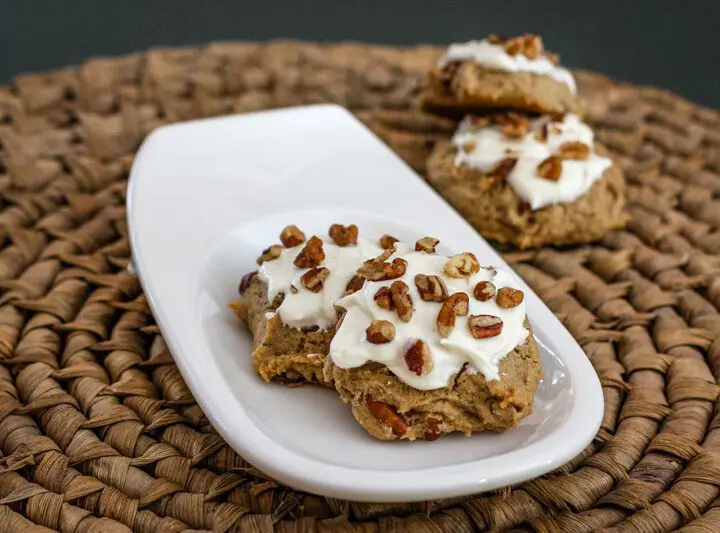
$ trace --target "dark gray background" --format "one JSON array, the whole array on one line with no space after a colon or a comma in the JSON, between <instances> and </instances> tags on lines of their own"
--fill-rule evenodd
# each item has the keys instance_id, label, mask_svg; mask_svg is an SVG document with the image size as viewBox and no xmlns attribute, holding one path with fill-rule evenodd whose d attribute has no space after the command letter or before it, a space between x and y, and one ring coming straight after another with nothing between
<instances>
[{"instance_id":1,"label":"dark gray background","mask_svg":"<svg viewBox=\"0 0 720 533\"><path fill-rule=\"evenodd\" d=\"M264 40L280 37L327 41L350 40L395 44L436 43L465 40L495 32L506 34L529 32L542 33L549 48L560 53L565 65L598 71L623 80L669 88L693 100L716 108L720 107L720 48L718 42L720 11L719 1L625 0L603 0L507 1L503 2L424 0L410 2L369 0L361 2L306 0L263 1L201 0L0 0L0 82L10 81L14 74L75 64L92 55L116 55L159 45L199 44L215 40Z\"/></svg>"}]
</instances>

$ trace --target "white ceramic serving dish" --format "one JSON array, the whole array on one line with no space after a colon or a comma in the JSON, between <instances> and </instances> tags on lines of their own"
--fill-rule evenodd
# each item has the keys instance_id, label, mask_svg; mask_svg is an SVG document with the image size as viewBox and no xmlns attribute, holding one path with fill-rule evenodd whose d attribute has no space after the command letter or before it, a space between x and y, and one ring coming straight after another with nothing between
<instances>
[{"instance_id":1,"label":"white ceramic serving dish","mask_svg":"<svg viewBox=\"0 0 720 533\"><path fill-rule=\"evenodd\" d=\"M442 252L475 251L483 264L507 265L469 225L388 148L347 111L334 105L318 105L191 122L163 127L151 134L139 151L132 170L128 196L128 215L134 263L161 331L189 388L215 428L238 453L269 475L294 488L338 498L368 501L405 501L452 497L508 486L543 474L574 458L594 437L601 421L604 400L598 378L583 352L550 310L525 285L527 311L540 346L545 377L537 393L534 413L504 434L455 435L432 442L378 442L367 435L332 391L310 386L291 388L262 382L252 370L250 335L226 307L236 296L240 275L256 268L255 259L263 248L274 242L283 226L294 222L307 233L326 232L330 223L357 223L362 235L374 237L386 233L411 242L426 234L440 238Z\"/></svg>"}]
</instances>

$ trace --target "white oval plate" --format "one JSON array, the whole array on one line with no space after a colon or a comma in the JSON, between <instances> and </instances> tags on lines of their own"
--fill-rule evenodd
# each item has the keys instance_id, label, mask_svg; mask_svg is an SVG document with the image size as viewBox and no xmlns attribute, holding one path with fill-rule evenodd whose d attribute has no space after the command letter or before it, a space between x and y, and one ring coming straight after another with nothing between
<instances>
[{"instance_id":1,"label":"white oval plate","mask_svg":"<svg viewBox=\"0 0 720 533\"><path fill-rule=\"evenodd\" d=\"M252 370L250 336L226 307L236 296L240 275L256 268L254 260L263 248L276 241L281 228L293 222L309 234L326 232L331 222L356 223L364 236L375 237L387 232L410 242L427 234L440 238L445 253L474 250L483 264L507 266L491 247L407 166L347 111L333 105L319 105L185 123L157 129L143 144L133 165L128 196L128 216L134 263L159 326L187 384L210 421L231 446L256 467L291 487L336 498L382 502L454 497L514 484L543 474L572 459L593 439L602 419L603 397L599 381L584 353L553 314L524 283L528 314L540 347L545 376L537 393L534 413L506 433L446 437L434 442L382 442L372 439L354 421L349 410L332 391L310 386L292 389L262 382Z\"/></svg>"}]
</instances>

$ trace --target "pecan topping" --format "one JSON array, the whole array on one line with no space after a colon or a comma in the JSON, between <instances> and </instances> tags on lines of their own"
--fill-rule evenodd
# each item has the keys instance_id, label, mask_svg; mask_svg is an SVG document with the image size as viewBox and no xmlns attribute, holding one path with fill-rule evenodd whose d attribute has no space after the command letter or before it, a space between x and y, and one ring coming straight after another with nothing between
<instances>
[{"instance_id":1,"label":"pecan topping","mask_svg":"<svg viewBox=\"0 0 720 533\"><path fill-rule=\"evenodd\" d=\"M301 276L301 282L304 287L310 291L315 293L319 292L323 289L324 281L328 276L330 272L326 267L314 267Z\"/></svg>"},{"instance_id":2,"label":"pecan topping","mask_svg":"<svg viewBox=\"0 0 720 533\"><path fill-rule=\"evenodd\" d=\"M403 436L407 430L407 424L397 412L395 408L383 402L375 401L367 397L366 402L370 411L378 420L391 427L393 434L399 437Z\"/></svg>"},{"instance_id":3,"label":"pecan topping","mask_svg":"<svg viewBox=\"0 0 720 533\"><path fill-rule=\"evenodd\" d=\"M432 360L429 347L425 342L420 339L410 339L405 345L403 351L403 356L406 364L409 370L419 376L429 373L432 369Z\"/></svg>"},{"instance_id":4,"label":"pecan topping","mask_svg":"<svg viewBox=\"0 0 720 533\"><path fill-rule=\"evenodd\" d=\"M456 316L464 316L468 314L469 310L469 298L466 293L458 292L450 296L443 304L440 309L436 322L438 332L441 337L446 338L451 334L455 326Z\"/></svg>"},{"instance_id":5,"label":"pecan topping","mask_svg":"<svg viewBox=\"0 0 720 533\"><path fill-rule=\"evenodd\" d=\"M587 160L590 154L590 148L587 144L577 141L563 143L555 154L559 157L566 160Z\"/></svg>"},{"instance_id":6,"label":"pecan topping","mask_svg":"<svg viewBox=\"0 0 720 533\"><path fill-rule=\"evenodd\" d=\"M391 322L383 320L374 320L366 330L366 337L369 343L380 344L387 343L393 340L395 336L395 327Z\"/></svg>"},{"instance_id":7,"label":"pecan topping","mask_svg":"<svg viewBox=\"0 0 720 533\"><path fill-rule=\"evenodd\" d=\"M435 248L440 241L433 237L423 237L416 242L415 247L415 251L422 251L428 253L435 253Z\"/></svg>"},{"instance_id":8,"label":"pecan topping","mask_svg":"<svg viewBox=\"0 0 720 533\"><path fill-rule=\"evenodd\" d=\"M508 287L503 287L497 291L496 303L502 308L513 308L522 303L525 294L520 290L515 289Z\"/></svg>"},{"instance_id":9,"label":"pecan topping","mask_svg":"<svg viewBox=\"0 0 720 533\"><path fill-rule=\"evenodd\" d=\"M557 156L550 156L539 164L537 168L537 173L539 176L552 181L558 181L562 173L562 160Z\"/></svg>"},{"instance_id":10,"label":"pecan topping","mask_svg":"<svg viewBox=\"0 0 720 533\"><path fill-rule=\"evenodd\" d=\"M460 278L472 275L478 272L480 267L478 260L474 254L467 252L465 253L457 254L449 258L445 264L444 271L448 276L455 278Z\"/></svg>"},{"instance_id":11,"label":"pecan topping","mask_svg":"<svg viewBox=\"0 0 720 533\"><path fill-rule=\"evenodd\" d=\"M325 259L325 254L323 248L323 243L321 239L316 236L312 236L307 242L304 247L294 260L294 265L299 268L311 268L319 266L321 262Z\"/></svg>"},{"instance_id":12,"label":"pecan topping","mask_svg":"<svg viewBox=\"0 0 720 533\"><path fill-rule=\"evenodd\" d=\"M423 301L429 301L442 302L446 300L448 296L448 292L445 283L439 276L431 275L417 274L414 279L416 287Z\"/></svg>"},{"instance_id":13,"label":"pecan topping","mask_svg":"<svg viewBox=\"0 0 720 533\"><path fill-rule=\"evenodd\" d=\"M411 320L413 313L413 304L412 299L409 293L409 288L405 282L399 280L393 282L390 287L392 303L397 313L399 319L404 322L408 322Z\"/></svg>"},{"instance_id":14,"label":"pecan topping","mask_svg":"<svg viewBox=\"0 0 720 533\"><path fill-rule=\"evenodd\" d=\"M476 299L480 301L489 301L494 297L496 293L496 289L495 285L491 282L487 281L479 281L475 286L473 290L473 294Z\"/></svg>"},{"instance_id":15,"label":"pecan topping","mask_svg":"<svg viewBox=\"0 0 720 533\"><path fill-rule=\"evenodd\" d=\"M535 139L539 142L547 142L548 134L548 122L544 122L538 129L535 133Z\"/></svg>"},{"instance_id":16,"label":"pecan topping","mask_svg":"<svg viewBox=\"0 0 720 533\"><path fill-rule=\"evenodd\" d=\"M384 262L388 259L395 253L395 249L393 248L391 249L386 249L374 259L375 261Z\"/></svg>"},{"instance_id":17,"label":"pecan topping","mask_svg":"<svg viewBox=\"0 0 720 533\"><path fill-rule=\"evenodd\" d=\"M487 173L488 176L496 180L501 181L506 180L510 173L513 169L517 163L517 158L513 157L509 157L501 160L492 167Z\"/></svg>"},{"instance_id":18,"label":"pecan topping","mask_svg":"<svg viewBox=\"0 0 720 533\"><path fill-rule=\"evenodd\" d=\"M469 317L468 321L468 325L471 333L474 338L479 339L494 337L501 334L503 326L503 322L501 318L491 315L474 315Z\"/></svg>"},{"instance_id":19,"label":"pecan topping","mask_svg":"<svg viewBox=\"0 0 720 533\"><path fill-rule=\"evenodd\" d=\"M287 225L282 231L280 235L280 239L283 245L287 248L291 248L297 246L305 241L306 237L304 233L295 225Z\"/></svg>"},{"instance_id":20,"label":"pecan topping","mask_svg":"<svg viewBox=\"0 0 720 533\"><path fill-rule=\"evenodd\" d=\"M282 250L282 245L273 245L263 250L263 251L261 256L257 258L256 262L259 266L266 261L271 261L276 259L280 257Z\"/></svg>"},{"instance_id":21,"label":"pecan topping","mask_svg":"<svg viewBox=\"0 0 720 533\"><path fill-rule=\"evenodd\" d=\"M296 294L300 291L295 286L291 284L289 287L289 289L290 293L295 294Z\"/></svg>"},{"instance_id":22,"label":"pecan topping","mask_svg":"<svg viewBox=\"0 0 720 533\"><path fill-rule=\"evenodd\" d=\"M512 56L520 54L524 55L529 59L536 59L543 54L543 44L541 39L539 36L528 34L506 40L502 43L496 43L499 44L504 44L504 48L507 53Z\"/></svg>"},{"instance_id":23,"label":"pecan topping","mask_svg":"<svg viewBox=\"0 0 720 533\"><path fill-rule=\"evenodd\" d=\"M399 257L389 263L375 259L364 262L362 267L357 270L357 273L372 281L379 281L395 279L405 274L407 262Z\"/></svg>"},{"instance_id":24,"label":"pecan topping","mask_svg":"<svg viewBox=\"0 0 720 533\"><path fill-rule=\"evenodd\" d=\"M358 227L353 224L348 226L344 226L340 224L333 224L329 230L329 235L338 246L344 247L350 245L356 245L358 237Z\"/></svg>"},{"instance_id":25,"label":"pecan topping","mask_svg":"<svg viewBox=\"0 0 720 533\"><path fill-rule=\"evenodd\" d=\"M487 38L487 41L491 44L503 44L507 39L507 38L498 34L494 33Z\"/></svg>"},{"instance_id":26,"label":"pecan topping","mask_svg":"<svg viewBox=\"0 0 720 533\"><path fill-rule=\"evenodd\" d=\"M253 271L244 275L241 279L239 286L239 295L243 295L248 288L252 280L258 273L258 271Z\"/></svg>"},{"instance_id":27,"label":"pecan topping","mask_svg":"<svg viewBox=\"0 0 720 533\"><path fill-rule=\"evenodd\" d=\"M462 144L462 148L465 153L470 153L474 152L477 146L477 141L474 139L469 139L469 140L465 142Z\"/></svg>"},{"instance_id":28,"label":"pecan topping","mask_svg":"<svg viewBox=\"0 0 720 533\"><path fill-rule=\"evenodd\" d=\"M382 248L387 250L390 249L395 249L395 243L399 242L395 237L385 234L379 239L379 243Z\"/></svg>"},{"instance_id":29,"label":"pecan topping","mask_svg":"<svg viewBox=\"0 0 720 533\"><path fill-rule=\"evenodd\" d=\"M518 139L523 137L529 132L529 123L527 118L515 113L509 113L501 117L500 122L502 125L502 132L505 137L509 138Z\"/></svg>"},{"instance_id":30,"label":"pecan topping","mask_svg":"<svg viewBox=\"0 0 720 533\"><path fill-rule=\"evenodd\" d=\"M389 287L385 286L377 290L374 296L374 300L378 306L382 308L387 310L391 310L394 308L392 300L391 292Z\"/></svg>"},{"instance_id":31,"label":"pecan topping","mask_svg":"<svg viewBox=\"0 0 720 533\"><path fill-rule=\"evenodd\" d=\"M346 286L345 293L344 291L344 296L354 293L361 289L365 282L365 278L359 275L354 275L349 281Z\"/></svg>"}]
</instances>

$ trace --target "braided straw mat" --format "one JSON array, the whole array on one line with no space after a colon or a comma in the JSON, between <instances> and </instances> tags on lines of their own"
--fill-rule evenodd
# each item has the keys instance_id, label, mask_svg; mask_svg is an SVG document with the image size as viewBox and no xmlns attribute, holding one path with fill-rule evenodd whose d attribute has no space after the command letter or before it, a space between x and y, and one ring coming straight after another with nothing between
<instances>
[{"instance_id":1,"label":"braided straw mat","mask_svg":"<svg viewBox=\"0 0 720 533\"><path fill-rule=\"evenodd\" d=\"M60 531L69 533L196 530L268 532L519 531L720 532L720 422L717 381L720 370L720 116L662 90L622 85L596 75L577 73L598 139L610 148L629 179L630 225L593 246L506 253L509 261L561 319L582 346L602 380L606 413L596 439L579 457L549 475L518 486L468 498L407 504L356 503L298 493L267 478L231 450L211 427L185 385L153 321L137 280L125 270L130 257L123 200L134 151L147 133L166 122L329 100L349 107L419 172L433 143L453 131L446 121L422 116L410 109L423 75L440 51L436 48L394 49L380 46L273 43L220 43L198 48L156 50L114 59L93 59L78 67L17 78L0 91L0 533Z\"/></svg>"}]
</instances>

